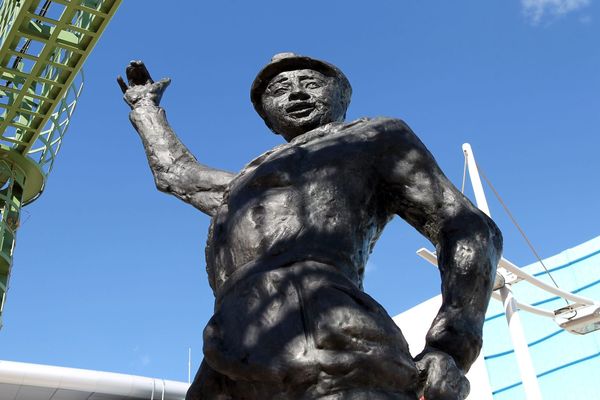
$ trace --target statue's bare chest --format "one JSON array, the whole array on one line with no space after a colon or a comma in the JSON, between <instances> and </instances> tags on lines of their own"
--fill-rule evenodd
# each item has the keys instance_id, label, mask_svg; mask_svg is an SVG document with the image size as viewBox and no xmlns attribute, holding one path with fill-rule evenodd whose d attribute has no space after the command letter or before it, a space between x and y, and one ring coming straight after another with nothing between
<instances>
[{"instance_id":1,"label":"statue's bare chest","mask_svg":"<svg viewBox=\"0 0 600 400\"><path fill-rule=\"evenodd\" d=\"M250 204L275 202L279 204L283 202L287 207L308 206L322 208L338 206L340 202L349 203L353 201L361 201L362 194L369 192L374 181L372 165L374 161L363 138L355 135L351 131L342 133L335 132L308 140L304 143L293 143L276 148L272 151L264 154L249 164L231 184L228 196L229 208L239 210Z\"/></svg>"},{"instance_id":2,"label":"statue's bare chest","mask_svg":"<svg viewBox=\"0 0 600 400\"><path fill-rule=\"evenodd\" d=\"M334 259L345 264L359 266L363 265L373 239L377 236L389 218L385 208L376 166L378 154L375 136L364 130L343 129L336 131L314 132L314 137L308 136L271 150L249 163L232 182L213 221L207 249L207 262L225 271L235 270L239 266L269 254L292 254L302 248L302 254L309 253L322 259ZM335 249L335 254L329 254L330 249Z\"/></svg>"}]
</instances>

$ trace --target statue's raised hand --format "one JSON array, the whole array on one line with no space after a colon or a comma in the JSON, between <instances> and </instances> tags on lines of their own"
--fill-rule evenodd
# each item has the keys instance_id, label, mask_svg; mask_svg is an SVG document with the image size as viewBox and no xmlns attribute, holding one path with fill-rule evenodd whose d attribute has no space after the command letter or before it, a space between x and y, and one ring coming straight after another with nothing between
<instances>
[{"instance_id":1,"label":"statue's raised hand","mask_svg":"<svg viewBox=\"0 0 600 400\"><path fill-rule=\"evenodd\" d=\"M470 389L469 383L461 369L457 367L452 357L443 352L439 351L426 350L416 357L416 363L419 374L419 393L420 399L431 400L463 400L468 396Z\"/></svg>"},{"instance_id":2,"label":"statue's raised hand","mask_svg":"<svg viewBox=\"0 0 600 400\"><path fill-rule=\"evenodd\" d=\"M143 106L153 106L158 107L164 91L170 83L170 79L163 79L157 82L153 81L146 67L143 62L138 60L130 62L126 69L126 73L128 84L126 84L121 76L117 76L117 81L124 94L124 99L129 106L133 109Z\"/></svg>"}]
</instances>

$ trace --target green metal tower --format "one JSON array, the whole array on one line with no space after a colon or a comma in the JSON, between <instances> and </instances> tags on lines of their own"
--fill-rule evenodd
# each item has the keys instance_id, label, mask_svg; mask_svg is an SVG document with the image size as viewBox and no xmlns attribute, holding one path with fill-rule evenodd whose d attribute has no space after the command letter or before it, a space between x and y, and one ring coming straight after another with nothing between
<instances>
[{"instance_id":1,"label":"green metal tower","mask_svg":"<svg viewBox=\"0 0 600 400\"><path fill-rule=\"evenodd\" d=\"M43 190L68 127L83 86L83 64L120 4L122 0L0 0L0 319L3 311L13 258L17 230L19 226L21 208L39 197Z\"/></svg>"}]
</instances>

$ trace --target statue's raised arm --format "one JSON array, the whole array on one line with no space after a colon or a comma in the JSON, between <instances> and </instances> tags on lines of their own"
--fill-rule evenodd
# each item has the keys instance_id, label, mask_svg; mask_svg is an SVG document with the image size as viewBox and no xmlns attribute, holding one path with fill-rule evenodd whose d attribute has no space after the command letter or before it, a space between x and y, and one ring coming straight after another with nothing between
<instances>
[{"instance_id":1,"label":"statue's raised arm","mask_svg":"<svg viewBox=\"0 0 600 400\"><path fill-rule=\"evenodd\" d=\"M223 198L223 194L233 176L231 173L211 168L199 163L186 147L181 143L168 123L165 112L159 105L162 96L170 82L169 78L154 82L143 62L139 61L133 61L126 67L127 84L120 75L117 80L124 94L124 99L131 108L130 119L132 123L142 140L148 160L157 188L161 191L171 194L188 203L210 216L214 215Z\"/></svg>"}]
</instances>

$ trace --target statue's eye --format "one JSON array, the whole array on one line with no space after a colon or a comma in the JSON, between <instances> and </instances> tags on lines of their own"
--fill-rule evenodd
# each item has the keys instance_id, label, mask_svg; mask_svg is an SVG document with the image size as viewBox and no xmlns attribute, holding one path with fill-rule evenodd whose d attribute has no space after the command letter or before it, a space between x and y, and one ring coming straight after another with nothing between
<instances>
[{"instance_id":1,"label":"statue's eye","mask_svg":"<svg viewBox=\"0 0 600 400\"><path fill-rule=\"evenodd\" d=\"M285 87L278 87L271 90L271 94L275 96L280 96L286 93L287 92L287 88Z\"/></svg>"},{"instance_id":2,"label":"statue's eye","mask_svg":"<svg viewBox=\"0 0 600 400\"><path fill-rule=\"evenodd\" d=\"M304 86L308 89L313 89L320 88L321 86L318 82L314 81L310 81L312 82L309 82Z\"/></svg>"}]
</instances>

